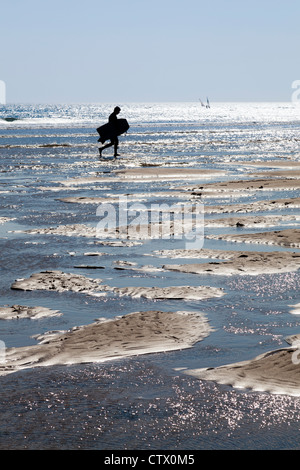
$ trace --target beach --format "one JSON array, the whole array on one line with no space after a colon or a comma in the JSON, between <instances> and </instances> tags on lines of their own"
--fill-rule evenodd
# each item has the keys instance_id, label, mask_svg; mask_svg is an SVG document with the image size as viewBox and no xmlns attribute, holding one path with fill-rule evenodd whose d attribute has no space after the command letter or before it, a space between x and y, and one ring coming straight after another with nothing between
<instances>
[{"instance_id":1,"label":"beach","mask_svg":"<svg viewBox=\"0 0 300 470\"><path fill-rule=\"evenodd\" d=\"M185 103L160 106L127 105L121 108L131 126L127 135L120 138L120 158L113 160L108 152L98 160L95 130L101 115L105 118L108 109L105 105L96 109L82 106L75 121L66 120L66 110L61 106L59 118L37 117L32 107L19 109L20 121L0 123L2 161L0 187L2 198L0 229L3 261L0 310L2 351L0 369L2 410L13 424L15 412L22 416L17 437L10 425L0 447L19 448L142 448L146 445L155 448L162 443L165 448L248 448L250 434L254 448L296 448L298 444L292 437L298 425L296 410L299 405L300 383L298 358L300 261L300 172L297 110L293 104L221 104L209 110L196 109L198 105ZM50 441L38 435L37 409L43 401L42 410L49 404L48 420L42 426ZM35 398L29 399L29 383L36 384ZM7 408L7 390L13 390L11 407ZM287 419L290 425L287 439L282 439ZM189 121L191 107L199 120ZM31 426L33 433L26 441L24 437ZM67 432L64 437L61 424L64 419ZM122 430L122 437L117 436L118 425ZM25 417L30 402L31 412Z\"/></svg>"}]
</instances>

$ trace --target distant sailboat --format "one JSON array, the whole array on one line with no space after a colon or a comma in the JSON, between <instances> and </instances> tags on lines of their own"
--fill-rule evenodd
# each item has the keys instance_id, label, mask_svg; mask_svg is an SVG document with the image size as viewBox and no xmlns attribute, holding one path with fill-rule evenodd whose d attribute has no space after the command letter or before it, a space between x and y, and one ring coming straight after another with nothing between
<instances>
[{"instance_id":1,"label":"distant sailboat","mask_svg":"<svg viewBox=\"0 0 300 470\"><path fill-rule=\"evenodd\" d=\"M199 100L201 104L201 106L206 108L210 108L210 105L209 100L207 97L206 103L205 105L199 97Z\"/></svg>"}]
</instances>

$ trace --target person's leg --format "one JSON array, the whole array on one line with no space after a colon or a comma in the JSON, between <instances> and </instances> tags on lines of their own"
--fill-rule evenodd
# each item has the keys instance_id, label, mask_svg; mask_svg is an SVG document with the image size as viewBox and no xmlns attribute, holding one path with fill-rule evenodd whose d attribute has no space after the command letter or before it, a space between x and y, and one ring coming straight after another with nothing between
<instances>
[{"instance_id":1,"label":"person's leg","mask_svg":"<svg viewBox=\"0 0 300 470\"><path fill-rule=\"evenodd\" d=\"M98 149L99 151L100 156L102 156L102 151L107 148L112 146L113 144L114 146L114 143L112 139L111 142L108 144L107 144L104 146Z\"/></svg>"},{"instance_id":2,"label":"person's leg","mask_svg":"<svg viewBox=\"0 0 300 470\"><path fill-rule=\"evenodd\" d=\"M118 146L119 142L118 137L116 137L114 143L114 157L115 157L119 156L118 151Z\"/></svg>"}]
</instances>

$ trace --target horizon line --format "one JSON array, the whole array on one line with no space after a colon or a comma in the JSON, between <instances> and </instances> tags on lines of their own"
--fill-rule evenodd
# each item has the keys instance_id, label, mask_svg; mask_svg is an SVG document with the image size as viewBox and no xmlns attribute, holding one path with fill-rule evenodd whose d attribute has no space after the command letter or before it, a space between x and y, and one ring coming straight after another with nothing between
<instances>
[{"instance_id":1,"label":"horizon line","mask_svg":"<svg viewBox=\"0 0 300 470\"><path fill-rule=\"evenodd\" d=\"M96 101L87 101L69 102L59 101L55 102L39 101L27 101L23 102L7 102L4 104L0 104L0 106L23 105L111 105L116 102L120 103L120 101L102 101L104 102ZM218 100L214 101L210 100L210 104L221 104L248 103L289 103L296 104L291 100L230 100L220 101ZM198 100L186 100L150 101L123 101L123 105L130 104L148 104L181 103L198 103L201 105Z\"/></svg>"}]
</instances>

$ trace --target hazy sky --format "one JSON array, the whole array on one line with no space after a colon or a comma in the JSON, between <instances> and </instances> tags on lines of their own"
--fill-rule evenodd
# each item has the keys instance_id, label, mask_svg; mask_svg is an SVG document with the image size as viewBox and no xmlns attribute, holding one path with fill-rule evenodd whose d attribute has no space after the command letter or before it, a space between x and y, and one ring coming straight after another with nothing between
<instances>
[{"instance_id":1,"label":"hazy sky","mask_svg":"<svg viewBox=\"0 0 300 470\"><path fill-rule=\"evenodd\" d=\"M300 0L96 0L0 0L0 38L1 44L0 77L6 84L7 103L109 103L175 101L196 101L207 96L213 101L290 101L292 92L291 83L300 78L300 25Z\"/></svg>"}]
</instances>

